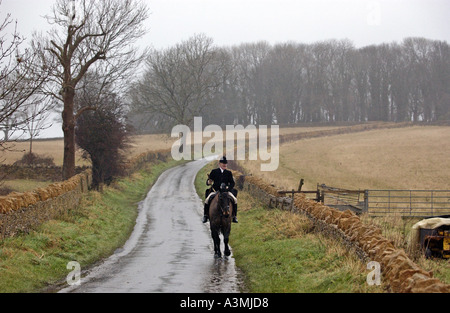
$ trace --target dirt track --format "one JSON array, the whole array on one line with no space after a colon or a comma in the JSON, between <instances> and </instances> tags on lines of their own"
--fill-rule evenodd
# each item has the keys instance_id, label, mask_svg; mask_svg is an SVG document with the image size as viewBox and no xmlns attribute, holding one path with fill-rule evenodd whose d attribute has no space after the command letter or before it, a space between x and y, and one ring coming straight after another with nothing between
<instances>
[{"instance_id":1,"label":"dirt track","mask_svg":"<svg viewBox=\"0 0 450 313\"><path fill-rule=\"evenodd\" d=\"M210 161L203 160L186 164L169 170L162 174L144 201L140 204L137 222L134 232L125 246L97 267L90 270L86 277L82 278L81 285L67 288L60 292L93 293L124 293L129 292L144 293L181 293L185 292L194 293L214 293L239 292L239 281L233 258L215 260L213 256L213 248L209 230L209 224L201 224L201 218L203 211L202 204L196 193L194 186L194 179L199 170Z\"/></svg>"}]
</instances>

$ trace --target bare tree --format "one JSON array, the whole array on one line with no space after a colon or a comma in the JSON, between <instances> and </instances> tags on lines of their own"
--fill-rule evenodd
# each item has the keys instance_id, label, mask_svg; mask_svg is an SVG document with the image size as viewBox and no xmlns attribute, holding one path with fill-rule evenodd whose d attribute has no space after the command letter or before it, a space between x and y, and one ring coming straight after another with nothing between
<instances>
[{"instance_id":1,"label":"bare tree","mask_svg":"<svg viewBox=\"0 0 450 313\"><path fill-rule=\"evenodd\" d=\"M34 96L26 106L23 110L20 115L22 115L24 120L26 120L25 129L29 136L29 143L30 141L29 150L30 157L33 153L33 140L40 135L41 131L49 128L53 125L48 121L51 111L51 106L50 99L43 97Z\"/></svg>"},{"instance_id":2,"label":"bare tree","mask_svg":"<svg viewBox=\"0 0 450 313\"><path fill-rule=\"evenodd\" d=\"M55 27L45 36L34 34L33 48L38 51L44 64L57 64L45 90L63 104L62 114L64 141L63 180L75 175L75 129L76 121L86 110L95 110L97 105L100 101L94 101L85 106L75 106L75 97L79 90L82 79L87 77L88 71L93 73L92 77L96 78L95 84L100 85L99 98L102 91L108 90L114 83L116 91L124 86L124 78L128 78L135 71L137 66L145 55L145 51L140 53L134 45L146 32L143 24L148 16L148 9L142 0L81 0L77 1L65 0L57 0L53 8L52 15L46 17L48 22Z\"/></svg>"},{"instance_id":3,"label":"bare tree","mask_svg":"<svg viewBox=\"0 0 450 313\"><path fill-rule=\"evenodd\" d=\"M47 68L43 67L41 71L37 74L34 69L39 62L37 56L31 51L27 49L20 51L20 48L24 40L17 32L17 25L13 21L10 14L7 15L0 24L0 127L5 134L4 138L0 140L0 149L6 149L5 144L9 139L14 130L22 127L29 121L29 117L24 117L19 114L30 98L34 94L40 89L47 76ZM8 36L9 31L13 32Z\"/></svg>"},{"instance_id":4,"label":"bare tree","mask_svg":"<svg viewBox=\"0 0 450 313\"><path fill-rule=\"evenodd\" d=\"M265 62L268 55L272 48L267 42L262 41L254 44L245 45L243 46L244 50L245 59L249 66L247 74L249 78L248 84L249 90L250 100L248 105L253 115L252 118L252 122L256 124L267 124L272 121L273 107L269 104L267 99L269 95L265 86L266 72L263 65Z\"/></svg>"},{"instance_id":5,"label":"bare tree","mask_svg":"<svg viewBox=\"0 0 450 313\"><path fill-rule=\"evenodd\" d=\"M203 35L197 35L165 51L153 51L147 61L147 70L143 77L132 89L130 93L135 110L152 114L158 113L166 115L175 123L189 125L193 120L194 116L201 114L204 108L211 104L215 92L221 87L226 76L227 63L228 59L225 51L213 47L213 40Z\"/></svg>"}]
</instances>

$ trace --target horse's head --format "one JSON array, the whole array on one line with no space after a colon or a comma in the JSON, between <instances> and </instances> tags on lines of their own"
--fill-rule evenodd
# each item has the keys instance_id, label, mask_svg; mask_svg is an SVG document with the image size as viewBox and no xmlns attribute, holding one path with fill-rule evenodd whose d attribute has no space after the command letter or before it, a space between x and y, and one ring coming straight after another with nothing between
<instances>
[{"instance_id":1,"label":"horse's head","mask_svg":"<svg viewBox=\"0 0 450 313\"><path fill-rule=\"evenodd\" d=\"M229 217L231 213L230 208L230 199L228 195L228 191L222 191L219 193L218 204L218 208L219 206L221 216L227 218Z\"/></svg>"}]
</instances>

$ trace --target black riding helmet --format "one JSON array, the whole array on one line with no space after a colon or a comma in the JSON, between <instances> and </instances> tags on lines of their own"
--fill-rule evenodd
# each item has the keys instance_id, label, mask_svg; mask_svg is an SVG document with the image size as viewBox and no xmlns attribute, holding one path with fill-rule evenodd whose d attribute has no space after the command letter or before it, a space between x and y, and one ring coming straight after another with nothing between
<instances>
[{"instance_id":1,"label":"black riding helmet","mask_svg":"<svg viewBox=\"0 0 450 313\"><path fill-rule=\"evenodd\" d=\"M219 162L223 164L228 164L228 161L224 155L223 157Z\"/></svg>"},{"instance_id":2,"label":"black riding helmet","mask_svg":"<svg viewBox=\"0 0 450 313\"><path fill-rule=\"evenodd\" d=\"M220 159L219 163L226 164L228 164L228 161L226 157L224 155L224 157Z\"/></svg>"}]
</instances>

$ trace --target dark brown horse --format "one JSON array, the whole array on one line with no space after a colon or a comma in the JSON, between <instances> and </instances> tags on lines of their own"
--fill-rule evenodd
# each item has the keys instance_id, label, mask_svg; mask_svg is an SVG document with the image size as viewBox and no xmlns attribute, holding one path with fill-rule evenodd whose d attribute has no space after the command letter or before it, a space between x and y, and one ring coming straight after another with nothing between
<instances>
[{"instance_id":1,"label":"dark brown horse","mask_svg":"<svg viewBox=\"0 0 450 313\"><path fill-rule=\"evenodd\" d=\"M214 250L216 258L221 258L222 254L220 248L220 243L221 241L219 236L222 232L224 239L225 250L224 252L225 256L230 256L231 252L228 245L231 230L232 216L232 201L230 198L227 190L221 188L221 189L213 199L211 202L210 207L209 213L210 219L210 226L212 238L214 242Z\"/></svg>"}]
</instances>

